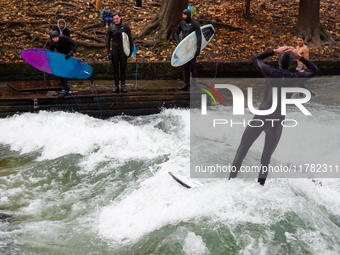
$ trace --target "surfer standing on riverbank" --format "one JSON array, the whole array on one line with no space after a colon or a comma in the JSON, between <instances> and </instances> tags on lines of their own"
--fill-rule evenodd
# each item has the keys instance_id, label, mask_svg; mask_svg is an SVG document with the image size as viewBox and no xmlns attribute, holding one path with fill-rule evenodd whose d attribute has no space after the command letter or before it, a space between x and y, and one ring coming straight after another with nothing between
<instances>
[{"instance_id":1,"label":"surfer standing on riverbank","mask_svg":"<svg viewBox=\"0 0 340 255\"><path fill-rule=\"evenodd\" d=\"M277 108L273 113L266 115L254 115L251 126L247 126L243 134L240 144L233 162L233 166L236 171L230 173L229 179L236 178L242 164L243 160L251 146L260 135L263 132L265 132L265 143L261 159L261 167L258 179L258 182L262 185L264 185L268 174L268 167L273 153L278 145L281 135L283 126L281 124L285 117L281 111L281 92L276 93L276 99L272 89L274 86L280 90L284 87L297 87L304 79L292 79L295 78L311 78L318 74L320 70L316 65L302 56L292 47L285 46L274 50L264 52L254 56L252 60L258 71L266 78L265 85L264 97L259 107L259 110L266 110L270 109L274 100L277 100ZM279 63L279 69L275 69L264 63L263 60L276 54L280 54ZM308 68L304 72L291 72L290 69L293 63L293 56ZM285 97L290 98L293 93L288 93ZM269 122L264 120L272 119L277 121Z\"/></svg>"},{"instance_id":2,"label":"surfer standing on riverbank","mask_svg":"<svg viewBox=\"0 0 340 255\"><path fill-rule=\"evenodd\" d=\"M200 53L201 48L202 38L201 30L199 25L196 21L191 18L191 11L188 9L184 9L183 12L182 17L183 19L180 23L175 33L175 39L178 45L180 43L180 39L179 37L181 30L182 32L182 40L191 33L195 31L196 32L197 40L197 47L195 55L193 59L184 65L184 73L185 71L184 79L185 85L182 87L178 89L181 90L191 90L195 89L197 73L196 66L196 59L197 57ZM192 74L192 85L190 88L190 71Z\"/></svg>"},{"instance_id":3,"label":"surfer standing on riverbank","mask_svg":"<svg viewBox=\"0 0 340 255\"><path fill-rule=\"evenodd\" d=\"M60 36L58 31L54 30L53 30L50 37L51 37L51 41L49 42L49 46L50 50L54 51L55 49L60 53L66 54L65 59L69 59L73 54L76 50L78 46L73 40L66 36ZM68 79L67 78L59 77L63 87L62 91L59 95L60 99L61 98L66 96L68 91L69 91L69 88L67 84Z\"/></svg>"},{"instance_id":4,"label":"surfer standing on riverbank","mask_svg":"<svg viewBox=\"0 0 340 255\"><path fill-rule=\"evenodd\" d=\"M113 20L114 24L108 28L107 32L106 43L107 53L110 60L112 60L113 70L114 76L115 88L111 91L114 93L119 93L119 66L120 68L121 90L122 93L126 93L127 91L125 87L127 61L128 56L130 58L133 53L133 41L130 27L123 23L121 18L120 13L116 12L113 15ZM129 39L130 47L130 55L126 56L124 52L123 45L123 32L126 33ZM111 45L111 40L112 42L112 48Z\"/></svg>"}]
</instances>

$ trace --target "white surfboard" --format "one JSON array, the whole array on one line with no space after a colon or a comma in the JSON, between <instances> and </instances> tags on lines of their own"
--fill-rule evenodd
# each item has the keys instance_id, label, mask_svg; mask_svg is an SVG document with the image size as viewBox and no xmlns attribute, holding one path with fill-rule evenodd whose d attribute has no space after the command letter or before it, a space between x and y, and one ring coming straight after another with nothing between
<instances>
[{"instance_id":1,"label":"white surfboard","mask_svg":"<svg viewBox=\"0 0 340 255\"><path fill-rule=\"evenodd\" d=\"M191 33L180 42L176 48L172 55L171 61L171 65L177 67L182 65L188 62L192 59L194 58L197 48L197 38L196 33L195 31ZM209 24L201 27L202 37L201 50L209 43L213 36L215 32L213 25Z\"/></svg>"},{"instance_id":2,"label":"white surfboard","mask_svg":"<svg viewBox=\"0 0 340 255\"><path fill-rule=\"evenodd\" d=\"M122 38L123 46L123 50L126 56L129 56L130 54L130 44L128 35L124 32L122 32ZM135 57L136 53L136 47L137 46L133 45L133 55L132 53L131 58Z\"/></svg>"},{"instance_id":3,"label":"white surfboard","mask_svg":"<svg viewBox=\"0 0 340 255\"><path fill-rule=\"evenodd\" d=\"M206 183L197 179L190 178L186 176L170 172L169 173L172 177L174 179L179 183L185 187L187 188L191 188L203 186Z\"/></svg>"}]
</instances>

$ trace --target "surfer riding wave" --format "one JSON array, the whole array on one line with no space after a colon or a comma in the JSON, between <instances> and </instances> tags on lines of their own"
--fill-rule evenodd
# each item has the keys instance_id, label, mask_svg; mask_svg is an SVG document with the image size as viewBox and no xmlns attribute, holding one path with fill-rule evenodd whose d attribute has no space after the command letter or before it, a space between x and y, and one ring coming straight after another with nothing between
<instances>
[{"instance_id":1,"label":"surfer riding wave","mask_svg":"<svg viewBox=\"0 0 340 255\"><path fill-rule=\"evenodd\" d=\"M273 100L272 88L275 87L279 90L284 87L297 87L304 79L300 78L312 78L320 72L319 68L310 61L303 57L292 47L285 46L277 49L264 52L254 56L251 60L259 72L266 78L265 85L264 97L260 105L259 110L266 110L271 108ZM261 159L261 170L259 174L258 181L261 185L264 185L268 174L265 170L269 165L271 157L279 142L282 132L283 127L280 123L286 118L281 112L281 95L280 91L277 96L277 109L272 113L268 115L254 115L252 122L252 126L247 126L244 132L233 162L233 165L237 171L230 173L229 179L236 178L242 164L242 162L251 146L261 133L265 131L265 143ZM263 60L276 54L280 54L279 63L279 69L275 69L264 63ZM293 57L302 62L307 68L304 72L292 72L290 71L293 61ZM273 123L267 123L262 120L270 118L280 120ZM292 93L288 93L286 98L291 98Z\"/></svg>"}]
</instances>

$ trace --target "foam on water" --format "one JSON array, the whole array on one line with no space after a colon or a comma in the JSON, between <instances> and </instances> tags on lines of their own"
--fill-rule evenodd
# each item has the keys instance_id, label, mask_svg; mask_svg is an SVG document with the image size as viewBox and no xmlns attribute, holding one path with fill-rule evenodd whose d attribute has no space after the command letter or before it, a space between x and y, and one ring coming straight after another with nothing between
<instances>
[{"instance_id":1,"label":"foam on water","mask_svg":"<svg viewBox=\"0 0 340 255\"><path fill-rule=\"evenodd\" d=\"M14 226L0 224L1 235L4 239L0 245L14 249L13 243L18 243L23 254L35 253L64 254L106 253L121 254L135 253L156 254L214 254L218 253L263 254L272 250L289 254L340 254L340 229L340 181L336 179L321 179L322 185L307 179L269 179L264 187L257 184L254 179L209 179L204 187L186 190L168 175L169 171L189 175L190 142L189 138L190 124L189 111L172 109L156 115L132 118L121 117L108 120L100 120L76 113L52 112L28 113L0 120L0 144L4 152L0 156L2 163L0 181L0 209L17 217ZM286 128L273 158L280 162L302 162L306 160L316 162L318 157L335 164L340 141L333 136L339 134L339 113L331 108L312 108L317 120L302 118L299 122L299 135ZM228 154L227 160L231 161L242 135L243 129L227 129L221 136L205 136L202 128L202 140L206 139L220 143L220 148ZM255 142L248 159L249 163L258 164L258 159L254 155L261 153L264 141ZM301 158L301 150L294 143L306 143L306 158ZM298 112L291 112L290 117L299 119ZM315 133L316 128L328 131ZM224 114L216 110L216 116Z\"/></svg>"},{"instance_id":2,"label":"foam on water","mask_svg":"<svg viewBox=\"0 0 340 255\"><path fill-rule=\"evenodd\" d=\"M151 125L139 126L135 126L125 121L120 121L117 118L112 121L104 121L92 118L85 115L60 112L51 113L47 112L42 112L39 114L25 114L15 117L2 120L3 124L0 125L1 139L2 144L9 144L12 150L21 151L21 153L28 153L42 149L41 157L37 160L53 159L70 154L93 155L99 161L107 159L116 158L123 160L133 157L140 158L153 158L165 152L165 148L164 143L173 143L170 135L167 136L165 133ZM96 154L92 154L94 148L98 150L104 148L101 155Z\"/></svg>"}]
</instances>

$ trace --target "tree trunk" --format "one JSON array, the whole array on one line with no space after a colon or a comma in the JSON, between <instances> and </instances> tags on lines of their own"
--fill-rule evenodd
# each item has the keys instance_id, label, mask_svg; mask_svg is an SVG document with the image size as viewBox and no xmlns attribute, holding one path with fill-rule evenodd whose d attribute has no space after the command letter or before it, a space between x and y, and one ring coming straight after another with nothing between
<instances>
[{"instance_id":1,"label":"tree trunk","mask_svg":"<svg viewBox=\"0 0 340 255\"><path fill-rule=\"evenodd\" d=\"M305 35L306 42L311 44L313 46L321 47L322 41L328 41L331 43L335 43L335 42L328 32L325 30L320 22L320 18L319 14L320 8L320 0L300 0L299 7L299 11L297 29L299 34Z\"/></svg>"},{"instance_id":2,"label":"tree trunk","mask_svg":"<svg viewBox=\"0 0 340 255\"><path fill-rule=\"evenodd\" d=\"M174 38L174 34L178 26L182 19L182 11L188 7L188 0L163 0L162 3L161 8L157 15L153 18L151 22L146 25L146 26L136 38L140 38L144 37L151 32L155 34L154 38L161 40L170 40Z\"/></svg>"},{"instance_id":3,"label":"tree trunk","mask_svg":"<svg viewBox=\"0 0 340 255\"><path fill-rule=\"evenodd\" d=\"M250 17L250 4L251 0L245 0L245 18L249 19Z\"/></svg>"}]
</instances>

